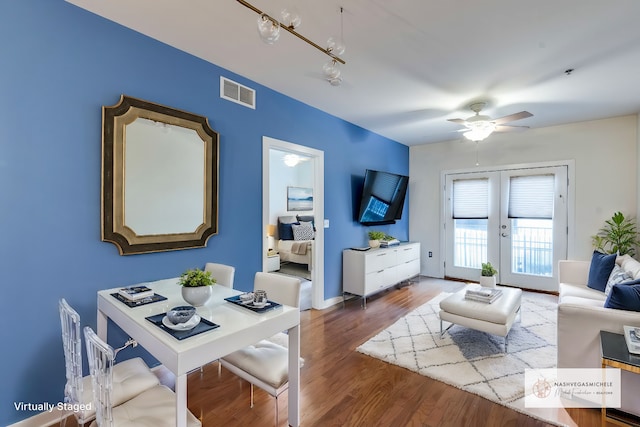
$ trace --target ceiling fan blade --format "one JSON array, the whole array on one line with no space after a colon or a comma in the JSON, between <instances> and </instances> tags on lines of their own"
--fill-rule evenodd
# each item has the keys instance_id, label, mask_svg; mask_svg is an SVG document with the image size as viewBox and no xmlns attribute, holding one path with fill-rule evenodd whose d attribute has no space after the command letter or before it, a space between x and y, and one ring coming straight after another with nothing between
<instances>
[{"instance_id":1,"label":"ceiling fan blade","mask_svg":"<svg viewBox=\"0 0 640 427\"><path fill-rule=\"evenodd\" d=\"M496 124L498 125L509 122L526 118L533 116L534 115L526 111L521 111L521 112L509 115L493 120L492 121Z\"/></svg>"},{"instance_id":2,"label":"ceiling fan blade","mask_svg":"<svg viewBox=\"0 0 640 427\"><path fill-rule=\"evenodd\" d=\"M466 120L462 119L448 119L448 121L460 124L463 124L463 126L466 122Z\"/></svg>"},{"instance_id":3,"label":"ceiling fan blade","mask_svg":"<svg viewBox=\"0 0 640 427\"><path fill-rule=\"evenodd\" d=\"M528 126L524 126L504 125L497 125L495 131L500 132L518 131L522 131L529 128Z\"/></svg>"}]
</instances>

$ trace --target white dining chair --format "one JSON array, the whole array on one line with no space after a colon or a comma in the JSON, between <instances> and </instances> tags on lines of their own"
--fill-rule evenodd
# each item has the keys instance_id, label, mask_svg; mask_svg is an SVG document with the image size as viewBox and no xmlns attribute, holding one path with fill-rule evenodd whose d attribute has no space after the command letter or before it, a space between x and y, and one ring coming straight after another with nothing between
<instances>
[{"instance_id":1,"label":"white dining chair","mask_svg":"<svg viewBox=\"0 0 640 427\"><path fill-rule=\"evenodd\" d=\"M90 427L139 426L168 427L175 427L176 421L176 400L175 393L166 386L159 384L145 390L126 402L115 405L113 396L115 377L115 352L113 348L98 337L91 327L86 326L84 330L90 374L92 382L93 398L96 414L96 418ZM192 427L201 427L201 422L187 409L187 426Z\"/></svg>"},{"instance_id":2,"label":"white dining chair","mask_svg":"<svg viewBox=\"0 0 640 427\"><path fill-rule=\"evenodd\" d=\"M95 418L95 406L90 404L93 400L90 376L83 377L82 358L82 340L79 315L63 297L59 302L59 309L61 324L66 373L66 382L64 392L64 401L74 407L83 409L73 412L78 424L82 426ZM141 358L137 357L116 364L113 370L114 374L113 391L112 397L114 405L119 404L132 398L143 391L159 384L159 380ZM62 424L66 423L68 414L65 414Z\"/></svg>"},{"instance_id":3,"label":"white dining chair","mask_svg":"<svg viewBox=\"0 0 640 427\"><path fill-rule=\"evenodd\" d=\"M253 407L253 389L254 385L260 388L275 397L275 413L276 425L278 425L278 396L288 389L288 346L277 344L273 341L285 342L289 340L275 337L274 339L267 339L243 348L220 359L221 365L236 375L250 383L250 406ZM273 273L258 272L255 276L254 283L254 290L265 290L269 300L299 308L301 280L297 278ZM305 363L301 357L300 362L301 366ZM276 335L287 336L283 332Z\"/></svg>"},{"instance_id":4,"label":"white dining chair","mask_svg":"<svg viewBox=\"0 0 640 427\"><path fill-rule=\"evenodd\" d=\"M210 272L212 277L216 279L216 283L224 286L229 288L233 288L235 272L235 267L229 265L216 263L206 263L204 271L206 272Z\"/></svg>"}]
</instances>

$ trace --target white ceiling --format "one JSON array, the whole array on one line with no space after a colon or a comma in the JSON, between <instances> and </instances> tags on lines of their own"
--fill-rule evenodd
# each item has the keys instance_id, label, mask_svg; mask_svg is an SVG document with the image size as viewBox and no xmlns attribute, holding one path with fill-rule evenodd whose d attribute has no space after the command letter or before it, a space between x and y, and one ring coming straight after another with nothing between
<instances>
[{"instance_id":1,"label":"white ceiling","mask_svg":"<svg viewBox=\"0 0 640 427\"><path fill-rule=\"evenodd\" d=\"M281 8L295 6L304 20L297 31L324 47L329 36L340 36L340 7L344 8L343 16L346 65L342 67L343 85L334 88L323 80L321 70L328 57L283 30L277 44L267 45L259 39L256 27L258 15L234 0L66 0L74 4L227 69L326 112L407 145L458 139L460 126L446 120L452 118L466 118L472 115L467 105L476 100L489 101L483 113L495 118L526 110L535 115L512 124L538 127L638 113L640 108L640 1L634 0L331 0L252 0L252 4L279 19ZM570 76L564 73L570 68L576 69Z\"/></svg>"}]
</instances>

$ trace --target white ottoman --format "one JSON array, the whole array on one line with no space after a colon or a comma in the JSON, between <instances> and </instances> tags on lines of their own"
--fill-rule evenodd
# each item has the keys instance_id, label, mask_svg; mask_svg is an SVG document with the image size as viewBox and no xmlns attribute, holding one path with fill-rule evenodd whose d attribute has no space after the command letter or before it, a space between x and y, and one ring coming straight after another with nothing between
<instances>
[{"instance_id":1,"label":"white ottoman","mask_svg":"<svg viewBox=\"0 0 640 427\"><path fill-rule=\"evenodd\" d=\"M491 304L465 299L466 290L462 290L446 298L440 302L440 322L441 338L452 325L443 330L443 320L448 322L492 334L501 336L505 338L505 353L507 349L507 336L520 310L522 289L499 287L502 291L502 295Z\"/></svg>"}]
</instances>

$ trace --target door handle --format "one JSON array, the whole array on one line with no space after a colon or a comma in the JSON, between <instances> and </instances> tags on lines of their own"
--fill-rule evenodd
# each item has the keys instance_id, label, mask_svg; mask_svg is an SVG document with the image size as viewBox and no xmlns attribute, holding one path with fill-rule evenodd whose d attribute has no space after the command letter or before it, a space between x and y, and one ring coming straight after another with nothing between
<instances>
[{"instance_id":1,"label":"door handle","mask_svg":"<svg viewBox=\"0 0 640 427\"><path fill-rule=\"evenodd\" d=\"M508 234L503 232L502 234L501 232L501 236L504 237L508 237L509 235Z\"/></svg>"}]
</instances>

